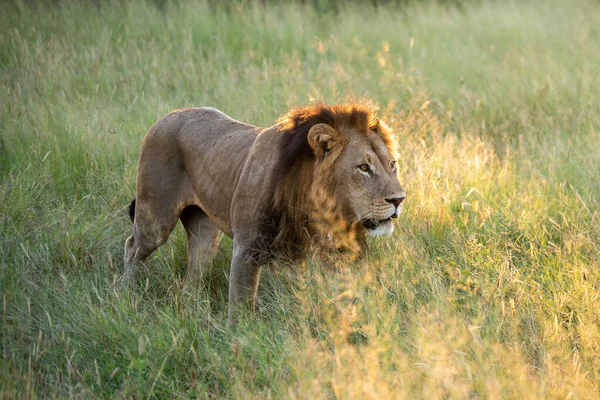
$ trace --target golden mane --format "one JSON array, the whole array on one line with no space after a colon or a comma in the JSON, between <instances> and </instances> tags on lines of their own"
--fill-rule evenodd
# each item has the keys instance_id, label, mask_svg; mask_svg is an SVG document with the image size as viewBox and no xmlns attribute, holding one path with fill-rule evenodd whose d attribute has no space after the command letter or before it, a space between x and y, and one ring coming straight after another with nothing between
<instances>
[{"instance_id":1,"label":"golden mane","mask_svg":"<svg viewBox=\"0 0 600 400\"><path fill-rule=\"evenodd\" d=\"M333 221L314 221L314 210L318 207L319 219L337 219L337 212L331 209L335 204L335 200L327 196L335 184L331 168L325 167L320 170L320 187L315 187L314 164L314 154L308 143L307 134L314 125L322 123L329 125L342 134L344 130L353 129L366 135L369 130L379 134L392 154L396 154L391 129L377 117L378 106L370 102L354 102L344 104L330 105L319 103L292 109L278 119L276 127L284 137L280 143L279 160L275 167L278 178L273 203L274 216L270 221L274 239L274 243L279 249L284 248L292 257L313 242L316 234L322 233L316 225ZM335 157L327 162L333 165ZM353 228L344 226L345 231Z\"/></svg>"},{"instance_id":2,"label":"golden mane","mask_svg":"<svg viewBox=\"0 0 600 400\"><path fill-rule=\"evenodd\" d=\"M370 130L379 134L392 154L396 153L391 130L377 117L378 106L371 102L363 101L343 104L329 105L317 102L313 105L293 108L278 119L277 123L280 131L286 137L282 142L280 150L280 167L286 172L298 159L310 156L312 152L307 141L307 134L311 127L320 123L328 124L339 132L344 128L351 128L365 134Z\"/></svg>"},{"instance_id":3,"label":"golden mane","mask_svg":"<svg viewBox=\"0 0 600 400\"><path fill-rule=\"evenodd\" d=\"M317 123L327 123L335 128L346 126L352 127L365 134L368 129L376 130L378 119L376 115L378 107L372 104L366 103L360 103L338 104L329 106L321 103L316 103L313 105L293 108L277 120L282 129L294 131L306 125L313 125Z\"/></svg>"}]
</instances>

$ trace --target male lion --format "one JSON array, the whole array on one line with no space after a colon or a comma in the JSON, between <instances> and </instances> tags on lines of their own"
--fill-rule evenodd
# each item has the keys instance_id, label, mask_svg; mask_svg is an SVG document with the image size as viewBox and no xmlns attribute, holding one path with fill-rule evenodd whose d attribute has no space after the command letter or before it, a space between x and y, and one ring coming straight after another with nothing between
<instances>
[{"instance_id":1,"label":"male lion","mask_svg":"<svg viewBox=\"0 0 600 400\"><path fill-rule=\"evenodd\" d=\"M260 128L237 121L213 108L193 108L173 111L154 124L147 133L142 143L138 169L136 197L130 207L134 233L125 242L125 281L133 283L140 263L165 242L180 219L186 231L188 260L186 284L197 284L204 270L215 254L222 232L233 238L234 246L229 281L229 317L239 302L247 302L253 310L261 265L267 263L275 253L290 257L301 256L303 249L332 235L339 223L350 230L359 245L365 246L365 235L390 235L394 229L390 218L398 218L406 193L397 179L391 131L376 117L374 105L353 103L331 106L320 104L292 109L269 128Z\"/></svg>"}]
</instances>

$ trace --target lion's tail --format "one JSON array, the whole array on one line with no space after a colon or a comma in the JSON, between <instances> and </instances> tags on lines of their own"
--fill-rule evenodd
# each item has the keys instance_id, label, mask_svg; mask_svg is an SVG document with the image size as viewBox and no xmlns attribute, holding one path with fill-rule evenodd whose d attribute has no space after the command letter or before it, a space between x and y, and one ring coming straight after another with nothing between
<instances>
[{"instance_id":1,"label":"lion's tail","mask_svg":"<svg viewBox=\"0 0 600 400\"><path fill-rule=\"evenodd\" d=\"M135 208L136 200L135 197L131 202L129 206L129 215L132 222L134 221L135 212Z\"/></svg>"}]
</instances>

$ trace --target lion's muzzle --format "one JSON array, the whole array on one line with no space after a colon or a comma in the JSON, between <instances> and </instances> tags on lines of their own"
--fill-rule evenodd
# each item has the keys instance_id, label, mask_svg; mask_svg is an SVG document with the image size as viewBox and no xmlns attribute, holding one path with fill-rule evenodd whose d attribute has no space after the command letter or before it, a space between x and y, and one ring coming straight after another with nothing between
<instances>
[{"instance_id":1,"label":"lion's muzzle","mask_svg":"<svg viewBox=\"0 0 600 400\"><path fill-rule=\"evenodd\" d=\"M380 208L377 216L368 218L361 221L367 232L371 236L381 236L390 235L393 231L394 228L391 219L394 218L398 218L402 210L403 206L402 202L403 202L406 196L404 192L401 192L385 198L385 203L388 206L383 208L387 209L384 211Z\"/></svg>"},{"instance_id":2,"label":"lion's muzzle","mask_svg":"<svg viewBox=\"0 0 600 400\"><path fill-rule=\"evenodd\" d=\"M399 215L402 209L402 205L401 204L404 200L406 196L406 195L403 191L402 193L398 193L391 196L385 199L386 202L390 204L394 207L394 211L392 215L391 214L391 218L398 218Z\"/></svg>"}]
</instances>

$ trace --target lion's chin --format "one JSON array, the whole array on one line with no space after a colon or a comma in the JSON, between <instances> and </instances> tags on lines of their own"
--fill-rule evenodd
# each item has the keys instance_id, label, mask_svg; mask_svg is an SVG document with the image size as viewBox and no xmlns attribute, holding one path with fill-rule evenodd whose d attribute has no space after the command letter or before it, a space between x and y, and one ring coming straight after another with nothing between
<instances>
[{"instance_id":1,"label":"lion's chin","mask_svg":"<svg viewBox=\"0 0 600 400\"><path fill-rule=\"evenodd\" d=\"M364 224L366 231L369 236L375 237L391 235L393 233L394 227L390 218L383 220L379 221L375 221L371 220Z\"/></svg>"}]
</instances>

